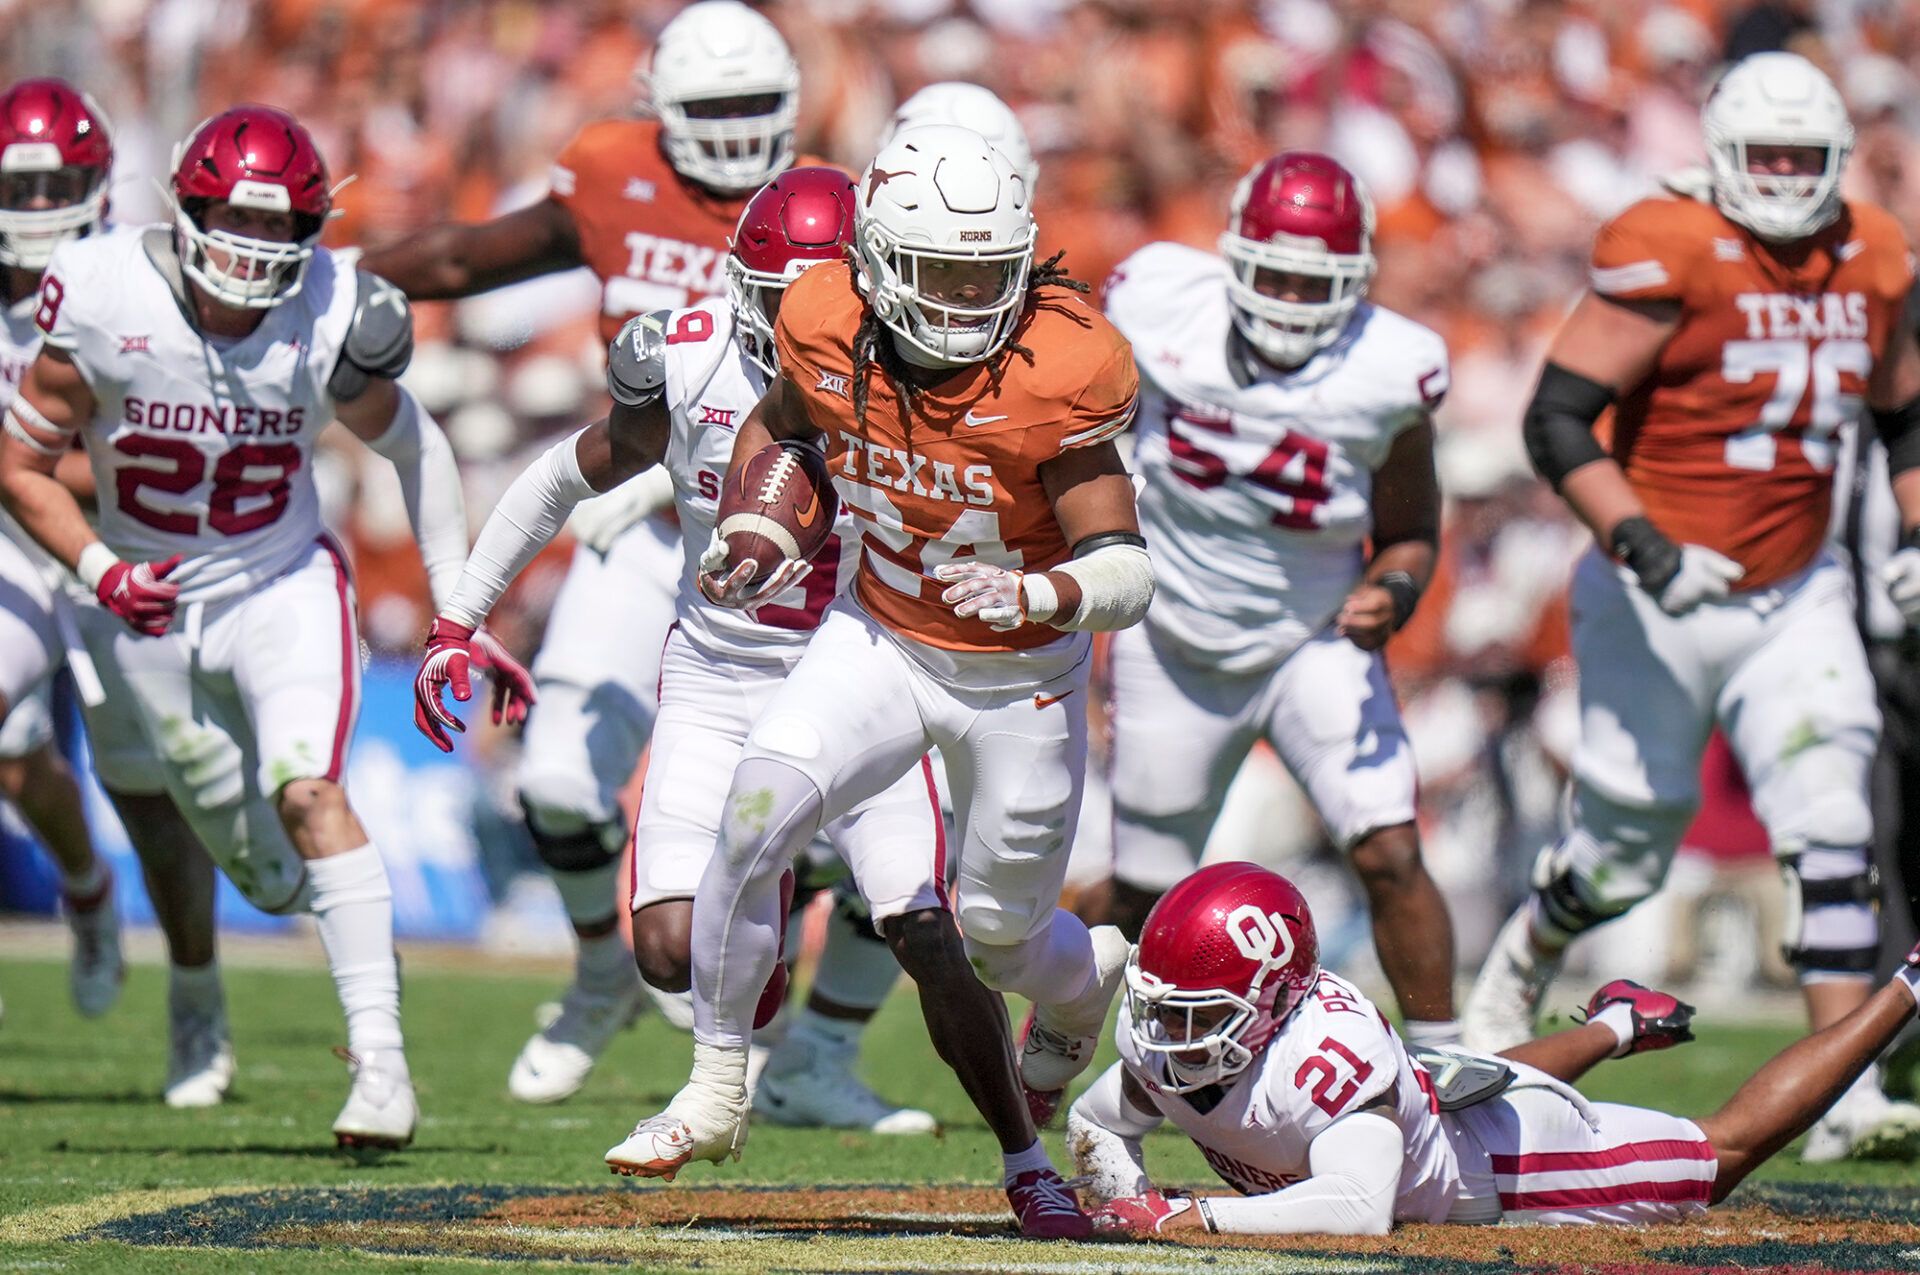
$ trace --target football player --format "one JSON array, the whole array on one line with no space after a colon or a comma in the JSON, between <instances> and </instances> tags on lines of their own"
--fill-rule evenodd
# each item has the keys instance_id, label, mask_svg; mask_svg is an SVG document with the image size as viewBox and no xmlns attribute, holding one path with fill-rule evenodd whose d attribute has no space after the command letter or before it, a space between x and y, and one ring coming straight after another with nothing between
<instances>
[{"instance_id":1,"label":"football player","mask_svg":"<svg viewBox=\"0 0 1920 1275\"><path fill-rule=\"evenodd\" d=\"M854 563L855 533L844 516L805 583L770 581L752 614L716 607L694 588L695 565L710 540L734 432L775 374L771 321L786 285L804 268L843 257L853 226L853 184L837 168L789 169L757 194L743 212L729 262L729 297L631 319L609 351L609 387L617 405L610 416L555 445L508 489L483 528L453 596L432 627L416 688L419 726L440 748L452 748L440 689L451 681L457 699L466 699L470 639L515 574L557 533L577 504L659 465L669 473L686 546L685 581L661 666L661 703L634 839L631 890L633 952L648 986L683 999L690 983L689 935L695 888L715 847L726 788L751 723L794 662ZM829 842L845 860L879 863L879 874L863 883L870 915L883 931L940 902L942 827L926 774L915 772L827 828ZM809 1051L833 1054L811 1068L788 1070L786 1054L770 1062L755 1088L755 1107L781 1123L840 1123L884 1133L930 1132L936 1125L925 1112L886 1105L852 1075L852 1065L860 1019L815 1024ZM577 1067L577 1090L593 1057L554 1050L538 1059L545 1068Z\"/></svg>"},{"instance_id":2,"label":"football player","mask_svg":"<svg viewBox=\"0 0 1920 1275\"><path fill-rule=\"evenodd\" d=\"M896 134L907 128L935 124L953 125L972 129L1007 157L1031 194L1037 186L1040 171L1028 138L1018 117L1002 99L984 86L962 81L947 81L930 84L912 94L896 108L879 143L884 148Z\"/></svg>"},{"instance_id":3,"label":"football player","mask_svg":"<svg viewBox=\"0 0 1920 1275\"><path fill-rule=\"evenodd\" d=\"M396 379L411 357L411 318L401 293L373 275L341 269L318 241L333 200L326 167L304 126L279 109L242 105L208 119L175 151L172 225L60 244L46 269L34 318L45 340L11 409L0 464L0 497L29 534L94 592L102 605L81 612L82 635L110 699L133 704L163 771L166 790L237 887L263 911L313 915L346 1013L352 1088L333 1129L340 1145L392 1149L412 1139L418 1114L402 1041L389 883L384 864L353 811L342 782L359 699L360 651L353 591L344 556L322 526L310 463L315 438L334 419L395 465L436 598L448 596L467 548L459 475L441 430ZM98 532L52 472L76 436L84 443L100 499ZM487 637L476 641L510 715L524 711L527 676Z\"/></svg>"},{"instance_id":4,"label":"football player","mask_svg":"<svg viewBox=\"0 0 1920 1275\"><path fill-rule=\"evenodd\" d=\"M1688 1041L1691 1008L1624 979L1604 986L1589 1002L1586 1026L1514 1048L1505 1059L1460 1049L1409 1050L1376 1007L1348 982L1320 968L1311 910L1291 882L1249 863L1205 867L1167 893L1152 911L1126 968L1127 993L1116 1030L1121 1059L1075 1102L1069 1116L1068 1146L1095 1194L1110 1202L1095 1216L1102 1229L1167 1234L1190 1229L1232 1234L1385 1234L1395 1222L1646 1225L1696 1217L1812 1124L1915 1014L1920 948L1894 979L1831 1025L1765 1063L1717 1112L1698 1120L1585 1098L1568 1082L1602 1059ZM1171 1197L1150 1187L1140 1141L1165 1120L1191 1139L1222 1179L1246 1198Z\"/></svg>"},{"instance_id":5,"label":"football player","mask_svg":"<svg viewBox=\"0 0 1920 1275\"><path fill-rule=\"evenodd\" d=\"M1878 944L1867 782L1879 727L1873 685L1853 620L1848 574L1824 548L1837 431L1867 410L1886 441L1909 547L1888 565L1910 615L1920 609L1920 353L1900 323L1914 273L1902 229L1882 208L1841 198L1840 181L1855 136L1839 93L1820 71L1800 56L1766 52L1737 63L1716 85L1702 113L1712 176L1698 191L1637 202L1599 231L1586 293L1556 337L1524 420L1532 460L1597 538L1572 580L1573 648L1581 670L1582 733L1574 758L1568 830L1535 864L1532 895L1502 930L1462 1015L1468 1044L1497 1049L1525 1038L1567 943L1656 891L1697 804L1701 749L1717 723L1739 760L1789 886L1792 922L1787 942L1815 1031L1837 1023L1868 1000ZM1920 1134L1920 1110L1887 1104L1871 1067L1809 1139L1807 1159L1893 1149ZM1611 412L1610 444L1595 438L1595 421Z\"/></svg>"},{"instance_id":6,"label":"football player","mask_svg":"<svg viewBox=\"0 0 1920 1275\"><path fill-rule=\"evenodd\" d=\"M1054 261L1036 267L1026 185L1007 158L966 128L931 125L900 131L859 180L855 261L817 265L789 287L773 329L781 374L737 433L729 474L774 439L820 439L837 489L861 530L859 570L749 734L722 823L721 840L694 899L693 939L696 1040L693 1076L662 1114L643 1121L609 1159L638 1174L669 1176L693 1159L723 1160L745 1140L747 1046L755 1000L775 965L780 870L819 827L895 781L937 744L948 772L960 837L957 917L968 958L989 988L1017 992L1040 1005L1019 1068L1041 1114L1090 1060L1125 957L1126 939L1110 927L1094 934L1057 905L1079 802L1088 728L1082 703L1091 633L1137 623L1152 596L1152 577L1133 508L1132 486L1111 441L1132 421L1138 381L1125 339L1063 286ZM1036 1138L1019 1146L1002 1134L1007 1191L1027 1235L1087 1235L1088 1221ZM722 606L755 606L751 563L729 567L724 543L703 555L700 587ZM1011 1035L997 1006L970 1029L1010 1055Z\"/></svg>"},{"instance_id":7,"label":"football player","mask_svg":"<svg viewBox=\"0 0 1920 1275\"><path fill-rule=\"evenodd\" d=\"M1289 151L1258 164L1238 185L1218 256L1170 243L1151 244L1121 263L1107 285L1106 314L1134 345L1145 391L1134 463L1144 482L1139 506L1159 585L1145 624L1115 635L1110 663L1114 864L1105 918L1134 935L1158 895L1197 866L1232 779L1257 739L1267 739L1317 808L1330 839L1350 855L1368 895L1377 953L1417 1044L1452 1040L1453 937L1445 903L1420 858L1413 761L1380 649L1410 615L1433 570L1439 517L1431 415L1448 386L1448 352L1435 332L1364 300L1373 272L1371 204L1351 173L1326 156Z\"/></svg>"},{"instance_id":8,"label":"football player","mask_svg":"<svg viewBox=\"0 0 1920 1275\"><path fill-rule=\"evenodd\" d=\"M117 1001L124 975L110 867L94 850L78 785L55 744L49 707L50 679L65 657L55 587L44 558L4 513L0 513L0 795L15 805L52 856L60 875L62 900L74 942L68 977L75 1008L85 1017L99 1017ZM22 80L0 94L0 367L0 408L10 401L40 345L34 318L42 272L55 247L65 240L103 233L112 145L104 117L90 99L61 79ZM77 455L61 458L65 478L84 487L84 459Z\"/></svg>"},{"instance_id":9,"label":"football player","mask_svg":"<svg viewBox=\"0 0 1920 1275\"><path fill-rule=\"evenodd\" d=\"M632 316L725 296L729 236L754 191L793 163L800 72L783 38L767 19L736 0L702 0L683 9L661 31L642 81L649 118L610 119L588 124L559 155L547 198L484 224L436 226L364 257L363 264L417 300L465 297L550 272L588 265L603 281L602 335L610 343ZM556 1102L576 1093L612 1037L639 1013L647 989L618 931L617 875L628 832L617 796L633 774L654 725L661 654L680 590L681 551L667 471L657 466L584 506L581 536L533 667L540 700L529 721L517 783L529 831L562 896L578 941L575 973L557 1018L529 1040L509 1072L509 1092L525 1102ZM805 1094L789 1091L788 1114L828 1125L904 1119L891 1108L876 1109L851 1073L822 1069L845 1054L844 1025L869 1019L897 978L897 966L865 922L842 907L831 922L814 994L792 1027L797 1036L769 1065L777 1074L810 1072ZM664 1014L684 1021L685 1008L661 999Z\"/></svg>"}]
</instances>

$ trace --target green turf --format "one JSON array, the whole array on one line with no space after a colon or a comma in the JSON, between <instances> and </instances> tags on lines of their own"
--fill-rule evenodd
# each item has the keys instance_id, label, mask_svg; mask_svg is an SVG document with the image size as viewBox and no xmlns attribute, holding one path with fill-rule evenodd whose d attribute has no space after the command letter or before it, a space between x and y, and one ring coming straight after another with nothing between
<instances>
[{"instance_id":1,"label":"green turf","mask_svg":"<svg viewBox=\"0 0 1920 1275\"><path fill-rule=\"evenodd\" d=\"M406 978L405 1019L424 1120L415 1147L375 1164L355 1163L332 1150L328 1127L345 1094L346 1071L329 1050L344 1037L330 982L323 971L231 970L228 983L239 1078L232 1101L209 1112L170 1112L158 1100L165 1059L164 975L153 967L134 969L121 1004L102 1021L80 1021L67 1002L64 965L51 961L0 961L0 1218L129 1190L439 1184L609 1185L601 1156L640 1117L656 1111L686 1076L690 1043L651 1017L618 1039L583 1094L560 1107L532 1108L513 1103L503 1092L507 1068L532 1026L535 1006L558 992L554 979L412 968ZM885 1096L931 1109L947 1126L944 1138L900 1139L755 1126L745 1161L724 1168L696 1165L681 1183L992 1183L999 1177L995 1144L929 1046L912 995L903 992L884 1009L864 1048L866 1078ZM1593 1096L1697 1113L1712 1109L1760 1060L1792 1038L1788 1030L1708 1026L1697 1046L1602 1067L1584 1088ZM467 1269L469 1265L307 1252L145 1250L114 1243L56 1241L0 1249L0 1269L273 1271ZM1905 1166L1859 1165L1813 1169L1786 1159L1764 1171L1772 1179L1920 1185L1920 1172ZM1211 1184L1211 1175L1191 1145L1164 1133L1149 1141L1149 1165L1166 1181Z\"/></svg>"}]
</instances>

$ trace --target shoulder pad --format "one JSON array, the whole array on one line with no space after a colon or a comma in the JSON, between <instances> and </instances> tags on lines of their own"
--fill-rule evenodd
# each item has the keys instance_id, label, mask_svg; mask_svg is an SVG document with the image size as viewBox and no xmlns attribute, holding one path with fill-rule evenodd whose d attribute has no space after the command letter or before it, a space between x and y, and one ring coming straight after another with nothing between
<instances>
[{"instance_id":1,"label":"shoulder pad","mask_svg":"<svg viewBox=\"0 0 1920 1275\"><path fill-rule=\"evenodd\" d=\"M667 321L672 311L662 310L636 316L626 323L609 348L607 370L608 391L616 401L627 406L637 407L660 397L666 385Z\"/></svg>"},{"instance_id":2,"label":"shoulder pad","mask_svg":"<svg viewBox=\"0 0 1920 1275\"><path fill-rule=\"evenodd\" d=\"M1452 1112L1476 1105L1496 1097L1512 1084L1517 1074L1513 1069L1497 1058L1445 1047L1411 1046L1408 1052L1432 1078L1437 1104L1442 1112Z\"/></svg>"},{"instance_id":3,"label":"shoulder pad","mask_svg":"<svg viewBox=\"0 0 1920 1275\"><path fill-rule=\"evenodd\" d=\"M410 309L406 297L398 288L381 277L362 270L356 270L357 296L337 366L329 382L329 393L338 401L351 401L365 390L371 377L396 379L408 368L414 348Z\"/></svg>"}]
</instances>

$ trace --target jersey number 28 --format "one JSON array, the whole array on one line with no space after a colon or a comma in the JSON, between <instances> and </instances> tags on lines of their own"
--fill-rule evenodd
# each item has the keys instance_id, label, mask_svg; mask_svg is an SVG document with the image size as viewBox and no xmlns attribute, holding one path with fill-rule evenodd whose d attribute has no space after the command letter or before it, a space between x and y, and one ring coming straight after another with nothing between
<instances>
[{"instance_id":1,"label":"jersey number 28","mask_svg":"<svg viewBox=\"0 0 1920 1275\"><path fill-rule=\"evenodd\" d=\"M290 499L290 479L303 462L300 449L293 444L236 444L221 456L213 469L213 486L205 512L205 529L223 535L240 536L273 523L282 515ZM161 464L116 464L115 485L118 508L137 522L167 534L187 536L202 535L201 515L195 510L156 510L143 503L139 494L143 488L175 496L186 495L206 478L208 459L202 451L184 439L134 433L115 440L113 446L118 458Z\"/></svg>"}]
</instances>

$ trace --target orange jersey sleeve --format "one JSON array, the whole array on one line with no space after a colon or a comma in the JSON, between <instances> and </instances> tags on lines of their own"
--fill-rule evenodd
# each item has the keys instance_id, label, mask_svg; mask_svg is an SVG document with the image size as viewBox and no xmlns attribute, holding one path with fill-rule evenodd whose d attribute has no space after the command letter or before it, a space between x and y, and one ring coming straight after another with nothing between
<instances>
[{"instance_id":1,"label":"orange jersey sleeve","mask_svg":"<svg viewBox=\"0 0 1920 1275\"><path fill-rule=\"evenodd\" d=\"M573 217L584 261L603 282L601 333L610 342L630 316L651 310L683 308L726 292L725 263L733 231L750 194L721 196L682 179L671 166L661 145L660 124L652 120L618 119L588 123L564 148L550 171L552 197ZM808 155L800 163L825 163Z\"/></svg>"},{"instance_id":2,"label":"orange jersey sleeve","mask_svg":"<svg viewBox=\"0 0 1920 1275\"><path fill-rule=\"evenodd\" d=\"M1688 199L1655 199L1636 204L1602 229L1593 256L1593 285L1599 294L1623 301L1669 300L1680 306L1679 323L1646 379L1621 394L1612 418L1612 452L1658 527L1675 540L1714 548L1748 568L1737 588L1761 588L1791 576L1810 565L1825 543L1838 431L1862 417L1868 380L1898 330L1913 271L1903 234L1890 216L1872 205L1848 204L1839 222L1796 251L1779 251L1752 236L1708 204Z\"/></svg>"},{"instance_id":3,"label":"orange jersey sleeve","mask_svg":"<svg viewBox=\"0 0 1920 1275\"><path fill-rule=\"evenodd\" d=\"M1012 569L1045 570L1065 560L1068 550L1040 476L1040 469L1070 446L1086 446L1113 436L1129 421L1138 383L1126 342L1103 317L1078 301L1049 294L1030 307L1012 339L1032 353L1032 361L1010 349L988 364L965 367L913 394L911 411L877 365L864 368L865 415L855 412L854 341L865 312L845 263L815 266L787 289L775 329L782 374L824 436L835 487L860 524L863 548L855 590L860 603L882 624L914 640L954 650L1001 651L1028 649L1058 640L1061 633L1041 624L1001 633L978 619L959 619L939 596L946 586L931 576L939 564L970 557Z\"/></svg>"}]
</instances>

